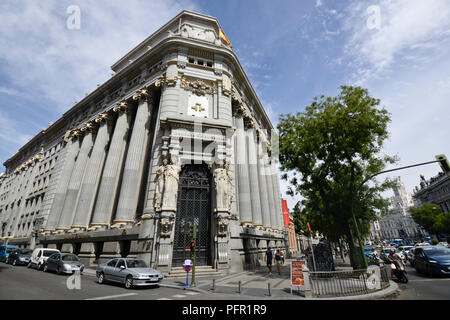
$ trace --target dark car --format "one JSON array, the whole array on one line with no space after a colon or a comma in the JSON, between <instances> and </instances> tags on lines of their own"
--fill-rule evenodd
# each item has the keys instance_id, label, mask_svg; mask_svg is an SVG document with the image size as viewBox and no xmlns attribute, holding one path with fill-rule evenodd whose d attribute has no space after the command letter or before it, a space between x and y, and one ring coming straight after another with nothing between
<instances>
[{"instance_id":1,"label":"dark car","mask_svg":"<svg viewBox=\"0 0 450 320\"><path fill-rule=\"evenodd\" d=\"M427 246L425 247L419 247L414 250L414 261L413 263L415 268L418 273L423 273L427 274L431 276L440 275L450 275L450 249L444 247L438 246Z\"/></svg>"},{"instance_id":2,"label":"dark car","mask_svg":"<svg viewBox=\"0 0 450 320\"><path fill-rule=\"evenodd\" d=\"M6 262L15 266L16 265L27 265L30 261L33 250L29 249L16 249L10 253L8 257Z\"/></svg>"},{"instance_id":3,"label":"dark car","mask_svg":"<svg viewBox=\"0 0 450 320\"><path fill-rule=\"evenodd\" d=\"M44 265L44 272L53 271L59 274L72 274L76 271L82 273L84 269L84 265L76 255L71 253L55 253L49 257L46 261Z\"/></svg>"}]
</instances>

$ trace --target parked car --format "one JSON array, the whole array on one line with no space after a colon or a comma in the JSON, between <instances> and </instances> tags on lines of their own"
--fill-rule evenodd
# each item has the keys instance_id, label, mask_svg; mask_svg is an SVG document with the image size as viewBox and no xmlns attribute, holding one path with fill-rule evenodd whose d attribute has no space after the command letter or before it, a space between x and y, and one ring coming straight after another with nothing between
<instances>
[{"instance_id":1,"label":"parked car","mask_svg":"<svg viewBox=\"0 0 450 320\"><path fill-rule=\"evenodd\" d=\"M448 247L448 242L439 242L437 245L441 246Z\"/></svg>"},{"instance_id":2,"label":"parked car","mask_svg":"<svg viewBox=\"0 0 450 320\"><path fill-rule=\"evenodd\" d=\"M7 258L8 258L9 254L15 250L20 249L18 246L6 245L0 245L0 261L2 262L6 262Z\"/></svg>"},{"instance_id":3,"label":"parked car","mask_svg":"<svg viewBox=\"0 0 450 320\"><path fill-rule=\"evenodd\" d=\"M403 261L404 259L405 261L409 259L409 255L408 255L410 251L413 247L414 246L401 246L397 249L399 249L399 251L403 253L404 257Z\"/></svg>"},{"instance_id":4,"label":"parked car","mask_svg":"<svg viewBox=\"0 0 450 320\"><path fill-rule=\"evenodd\" d=\"M27 265L30 261L33 250L29 249L15 249L14 251L10 253L7 259L7 263L14 265Z\"/></svg>"},{"instance_id":5,"label":"parked car","mask_svg":"<svg viewBox=\"0 0 450 320\"><path fill-rule=\"evenodd\" d=\"M450 275L450 249L439 246L425 246L414 249L414 266L417 272L429 274L430 276L441 275Z\"/></svg>"},{"instance_id":6,"label":"parked car","mask_svg":"<svg viewBox=\"0 0 450 320\"><path fill-rule=\"evenodd\" d=\"M98 269L95 271L98 279L98 283L102 284L108 281L123 283L127 289L129 289L135 286L151 286L158 285L163 278L163 274L161 272L151 268L142 260L126 258L117 258L110 260L104 264L99 265Z\"/></svg>"},{"instance_id":7,"label":"parked car","mask_svg":"<svg viewBox=\"0 0 450 320\"><path fill-rule=\"evenodd\" d=\"M72 274L79 270L81 274L84 269L84 265L76 255L71 253L54 253L47 259L44 265L43 270L44 272L53 271L57 272L59 274L65 273L66 274Z\"/></svg>"},{"instance_id":8,"label":"parked car","mask_svg":"<svg viewBox=\"0 0 450 320\"><path fill-rule=\"evenodd\" d=\"M36 248L33 252L28 267L35 267L39 270L42 270L46 261L52 254L56 253L60 253L60 251L56 249L44 248Z\"/></svg>"}]
</instances>

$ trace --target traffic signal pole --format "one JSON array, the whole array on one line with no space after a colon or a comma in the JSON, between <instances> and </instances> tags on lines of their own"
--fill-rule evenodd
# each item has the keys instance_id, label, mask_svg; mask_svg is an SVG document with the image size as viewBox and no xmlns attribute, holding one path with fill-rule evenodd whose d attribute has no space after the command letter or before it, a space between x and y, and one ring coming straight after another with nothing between
<instances>
[{"instance_id":1,"label":"traffic signal pole","mask_svg":"<svg viewBox=\"0 0 450 320\"><path fill-rule=\"evenodd\" d=\"M192 272L191 283L191 287L196 287L195 278L196 259L196 244L197 230L197 226L195 223L193 226L193 263Z\"/></svg>"}]
</instances>

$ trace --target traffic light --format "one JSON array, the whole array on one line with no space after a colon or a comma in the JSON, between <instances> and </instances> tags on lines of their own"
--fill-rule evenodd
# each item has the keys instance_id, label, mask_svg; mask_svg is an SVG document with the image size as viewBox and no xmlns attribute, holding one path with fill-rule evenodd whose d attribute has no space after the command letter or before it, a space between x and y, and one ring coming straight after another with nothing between
<instances>
[{"instance_id":1,"label":"traffic light","mask_svg":"<svg viewBox=\"0 0 450 320\"><path fill-rule=\"evenodd\" d=\"M441 155L437 155L435 156L436 160L438 160L441 167L444 173L449 173L450 171L450 164L446 156L442 154Z\"/></svg>"},{"instance_id":2,"label":"traffic light","mask_svg":"<svg viewBox=\"0 0 450 320\"><path fill-rule=\"evenodd\" d=\"M195 247L195 243L196 242L192 241L190 246L191 252L194 251Z\"/></svg>"}]
</instances>

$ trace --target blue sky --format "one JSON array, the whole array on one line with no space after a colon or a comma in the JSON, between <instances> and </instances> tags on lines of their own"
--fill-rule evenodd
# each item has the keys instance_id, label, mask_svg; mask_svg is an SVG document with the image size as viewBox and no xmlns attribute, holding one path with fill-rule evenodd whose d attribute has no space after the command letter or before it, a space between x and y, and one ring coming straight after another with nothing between
<instances>
[{"instance_id":1,"label":"blue sky","mask_svg":"<svg viewBox=\"0 0 450 320\"><path fill-rule=\"evenodd\" d=\"M275 125L281 113L302 111L317 95L336 95L341 84L360 85L367 88L373 96L381 99L382 104L392 114L391 137L386 144L386 153L398 155L401 160L398 166L433 160L435 155L443 153L450 157L449 137L450 65L450 2L443 0L381 0L361 1L357 0L337 1L326 0L282 1L252 0L240 1L212 0L184 1L166 0L162 1L72 0L3 0L0 4L0 163L4 162L32 137L89 93L111 76L110 66L184 8L217 17L227 35L261 101ZM420 172L428 178L439 173L437 164L399 172L409 193L418 184ZM72 4L81 8L81 29L72 31L66 27L67 9ZM288 199L291 208L295 199Z\"/></svg>"}]
</instances>

